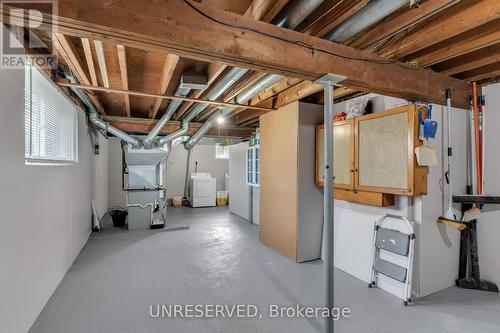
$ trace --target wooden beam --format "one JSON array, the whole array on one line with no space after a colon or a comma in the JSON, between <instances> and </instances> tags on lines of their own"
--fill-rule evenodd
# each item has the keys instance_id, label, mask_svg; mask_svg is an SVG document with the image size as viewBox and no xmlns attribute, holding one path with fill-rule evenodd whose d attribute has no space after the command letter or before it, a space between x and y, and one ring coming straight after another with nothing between
<instances>
[{"instance_id":1,"label":"wooden beam","mask_svg":"<svg viewBox=\"0 0 500 333\"><path fill-rule=\"evenodd\" d=\"M128 82L128 75L127 64L126 51L125 46L118 44L117 46L117 50L119 63L122 82L122 86L123 90L127 90L129 89ZM131 116L130 103L130 98L128 94L124 94L124 102L125 112L128 118Z\"/></svg>"},{"instance_id":2,"label":"wooden beam","mask_svg":"<svg viewBox=\"0 0 500 333\"><path fill-rule=\"evenodd\" d=\"M393 57L397 53L397 58L402 59L410 54L429 47L454 36L465 32L494 20L500 17L500 2L497 0L463 0L458 5L454 6L443 14L427 23L405 38L402 42L396 41L392 46L380 53L383 56Z\"/></svg>"},{"instance_id":3,"label":"wooden beam","mask_svg":"<svg viewBox=\"0 0 500 333\"><path fill-rule=\"evenodd\" d=\"M270 22L284 7L290 0L254 0L251 6L247 12L247 15L255 20L266 22Z\"/></svg>"},{"instance_id":4,"label":"wooden beam","mask_svg":"<svg viewBox=\"0 0 500 333\"><path fill-rule=\"evenodd\" d=\"M483 80L495 77L500 75L500 61L492 64L465 72L461 73L457 76L464 80L471 82Z\"/></svg>"},{"instance_id":5,"label":"wooden beam","mask_svg":"<svg viewBox=\"0 0 500 333\"><path fill-rule=\"evenodd\" d=\"M391 61L378 56L310 36L246 18L186 0L172 0L162 3L162 6L144 6L141 0L112 0L105 2L94 0L79 2L59 0L59 16L57 21L52 21L50 16L45 15L39 28L44 29L51 23L57 24L60 32L82 37L92 37L150 50L161 50L204 61L214 61L259 71L264 71L313 81L327 73L347 76L343 86L357 88L366 91L414 100L419 100L443 104L445 100L445 89L451 89L453 98L452 105L468 108L471 85L465 82L411 66ZM18 15L3 6L3 15ZM484 0L479 2L496 2L492 0ZM495 8L499 5L492 3ZM469 12L469 16L476 17Z\"/></svg>"},{"instance_id":6,"label":"wooden beam","mask_svg":"<svg viewBox=\"0 0 500 333\"><path fill-rule=\"evenodd\" d=\"M256 96L251 99L250 105L256 105L285 90L301 82L303 80L292 78L284 78L272 86L262 91Z\"/></svg>"},{"instance_id":7,"label":"wooden beam","mask_svg":"<svg viewBox=\"0 0 500 333\"><path fill-rule=\"evenodd\" d=\"M405 6L403 10L398 11L394 14L386 18L372 27L360 33L348 40L345 44L358 49L367 49L385 39L405 30L409 27L415 25L436 15L456 4L460 1L458 0L435 0L431 1L426 1L422 3L417 7L413 7Z\"/></svg>"},{"instance_id":8,"label":"wooden beam","mask_svg":"<svg viewBox=\"0 0 500 333\"><path fill-rule=\"evenodd\" d=\"M158 120L154 119L137 118L119 117L105 116L104 120L108 122L113 126L129 133L149 133L156 124ZM238 127L226 125L222 125L219 127L215 127L208 131L206 135L217 136L222 136L241 137L246 138L251 136L256 131L252 128ZM160 134L166 134L171 133L179 129L182 123L179 121L169 121L161 131ZM188 136L194 134L203 124L201 123L191 122L188 132Z\"/></svg>"},{"instance_id":9,"label":"wooden beam","mask_svg":"<svg viewBox=\"0 0 500 333\"><path fill-rule=\"evenodd\" d=\"M84 52L87 65L91 80L92 85L97 86L98 86L97 76L96 73L95 68L90 41L88 38L82 38L81 40Z\"/></svg>"},{"instance_id":10,"label":"wooden beam","mask_svg":"<svg viewBox=\"0 0 500 333\"><path fill-rule=\"evenodd\" d=\"M277 109L292 102L296 101L303 98L322 90L323 86L313 83L309 81L303 81L277 95L262 102L258 104L259 106L270 107ZM239 125L257 117L268 112L268 110L246 110L233 117L234 122Z\"/></svg>"},{"instance_id":11,"label":"wooden beam","mask_svg":"<svg viewBox=\"0 0 500 333\"><path fill-rule=\"evenodd\" d=\"M434 69L439 72L448 75L452 75L463 72L486 66L500 61L500 42L499 44L493 45L462 56L436 66L434 66Z\"/></svg>"},{"instance_id":12,"label":"wooden beam","mask_svg":"<svg viewBox=\"0 0 500 333\"><path fill-rule=\"evenodd\" d=\"M285 6L290 1L254 0L252 4L245 14L245 16L249 17L255 20L261 20L265 22L270 22ZM224 94L223 99L225 102L229 102L247 87L248 87L265 75L265 73L257 72L248 72L245 76L227 90ZM201 121L205 119L217 109L216 107L210 107L203 111L196 119L197 121ZM232 113L247 109L245 108L238 108Z\"/></svg>"},{"instance_id":13,"label":"wooden beam","mask_svg":"<svg viewBox=\"0 0 500 333\"><path fill-rule=\"evenodd\" d=\"M312 14L297 26L297 30L313 36L321 37L327 33L364 7L368 4L368 0L348 0L344 1L334 0L326 0L314 10Z\"/></svg>"},{"instance_id":14,"label":"wooden beam","mask_svg":"<svg viewBox=\"0 0 500 333\"><path fill-rule=\"evenodd\" d=\"M500 43L500 31L498 27L500 24L500 18L485 25L456 36L436 45L430 52L426 52L416 57L411 57L410 60L422 66L430 66L483 48L495 44Z\"/></svg>"},{"instance_id":15,"label":"wooden beam","mask_svg":"<svg viewBox=\"0 0 500 333\"><path fill-rule=\"evenodd\" d=\"M272 105L277 108L322 91L322 86L317 85L309 81L304 81L297 84L293 87L279 94L259 103L258 105ZM267 112L244 109L243 110L232 115L234 118L234 122L241 126L246 126L252 124L257 121L259 117ZM339 87L334 89L334 98L340 98L360 92L356 89L352 89L344 87ZM317 102L319 103L323 103L323 94Z\"/></svg>"},{"instance_id":16,"label":"wooden beam","mask_svg":"<svg viewBox=\"0 0 500 333\"><path fill-rule=\"evenodd\" d=\"M175 100L188 101L197 103L201 103L211 105L226 106L237 107L241 107L242 105L217 101L213 101L204 99L195 99L187 97L164 95L147 93L138 91L130 90L115 89L102 87L96 87L88 85L84 85L61 82L56 83L63 87L70 87L82 89L92 91L99 91L103 92L137 96L146 97L165 100ZM256 110L265 111L272 111L276 109L266 107L254 106L248 106L244 105L245 107Z\"/></svg>"},{"instance_id":17,"label":"wooden beam","mask_svg":"<svg viewBox=\"0 0 500 333\"><path fill-rule=\"evenodd\" d=\"M270 87L267 88L262 91L256 96L252 98L248 104L251 105L258 105L262 102L283 91L301 82L301 79L288 78L284 78ZM233 117L248 109L246 108L238 108L228 115L228 119L229 118Z\"/></svg>"},{"instance_id":18,"label":"wooden beam","mask_svg":"<svg viewBox=\"0 0 500 333\"><path fill-rule=\"evenodd\" d=\"M164 95L166 92L179 59L178 55L171 54L167 54L165 60L161 75L159 87L158 92L159 95ZM152 108L150 113L150 117L154 119L156 116L161 104L164 99L158 98Z\"/></svg>"},{"instance_id":19,"label":"wooden beam","mask_svg":"<svg viewBox=\"0 0 500 333\"><path fill-rule=\"evenodd\" d=\"M66 36L60 33L53 33L52 38L53 44L63 58L78 82L82 83L85 85L90 85L90 81L81 64L81 62L78 56L70 39ZM105 114L103 107L98 98L94 94L89 94L90 99L92 100L97 109L101 114Z\"/></svg>"},{"instance_id":20,"label":"wooden beam","mask_svg":"<svg viewBox=\"0 0 500 333\"><path fill-rule=\"evenodd\" d=\"M109 88L110 88L109 80L108 76L106 63L103 46L102 41L98 40L95 40L94 43L95 48L99 66L100 70L101 77L104 87Z\"/></svg>"},{"instance_id":21,"label":"wooden beam","mask_svg":"<svg viewBox=\"0 0 500 333\"><path fill-rule=\"evenodd\" d=\"M91 83L88 77L81 64L80 60L70 39L66 36L60 33L53 33L53 43L55 47L63 58L75 76L78 81L86 85L90 85Z\"/></svg>"}]
</instances>

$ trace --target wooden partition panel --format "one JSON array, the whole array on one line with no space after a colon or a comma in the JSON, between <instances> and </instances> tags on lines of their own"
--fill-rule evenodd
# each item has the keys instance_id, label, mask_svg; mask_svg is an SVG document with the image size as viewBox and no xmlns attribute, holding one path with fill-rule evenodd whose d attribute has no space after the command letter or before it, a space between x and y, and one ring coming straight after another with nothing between
<instances>
[{"instance_id":1,"label":"wooden partition panel","mask_svg":"<svg viewBox=\"0 0 500 333\"><path fill-rule=\"evenodd\" d=\"M261 180L260 185L260 222L259 237L263 243L295 261L297 260L297 219L298 177L298 126L299 122L298 101L260 117Z\"/></svg>"}]
</instances>

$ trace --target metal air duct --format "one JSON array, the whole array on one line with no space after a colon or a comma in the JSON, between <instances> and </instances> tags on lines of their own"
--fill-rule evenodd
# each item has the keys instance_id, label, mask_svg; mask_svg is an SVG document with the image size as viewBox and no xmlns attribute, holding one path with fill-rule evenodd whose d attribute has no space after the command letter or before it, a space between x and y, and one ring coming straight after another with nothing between
<instances>
[{"instance_id":1,"label":"metal air duct","mask_svg":"<svg viewBox=\"0 0 500 333\"><path fill-rule=\"evenodd\" d=\"M89 119L91 123L98 127L106 132L111 134L134 146L140 146L140 141L119 129L112 126L106 122L99 118L97 110L94 104L87 94L81 89L72 87L71 89L82 101L86 105L89 110ZM65 73L66 78L72 83L77 83L73 75L69 73Z\"/></svg>"},{"instance_id":2,"label":"metal air duct","mask_svg":"<svg viewBox=\"0 0 500 333\"><path fill-rule=\"evenodd\" d=\"M354 15L351 16L339 25L326 34L323 38L338 43L342 43L369 27L406 5L410 5L409 0L371 0L368 4Z\"/></svg>"},{"instance_id":3,"label":"metal air duct","mask_svg":"<svg viewBox=\"0 0 500 333\"><path fill-rule=\"evenodd\" d=\"M216 84L210 91L207 95L207 99L212 101L220 97L224 92L241 78L249 70L235 67L230 70L223 79ZM189 125L190 121L200 113L207 108L207 104L200 103L193 107L187 115L183 118L181 127L180 129L161 138L157 142L158 145L162 145L188 133Z\"/></svg>"},{"instance_id":4,"label":"metal air duct","mask_svg":"<svg viewBox=\"0 0 500 333\"><path fill-rule=\"evenodd\" d=\"M324 0L295 0L288 3L285 7L271 22L271 23L283 28L294 29L321 4Z\"/></svg>"},{"instance_id":5,"label":"metal air duct","mask_svg":"<svg viewBox=\"0 0 500 333\"><path fill-rule=\"evenodd\" d=\"M207 86L207 78L196 73L188 72L183 74L181 78L181 82L178 87L175 93L175 96L186 97L192 89L205 89ZM150 147L161 130L167 123L171 118L173 114L178 108L182 102L181 100L171 100L166 109L163 115L148 135L144 138L143 143L145 147Z\"/></svg>"},{"instance_id":6,"label":"metal air duct","mask_svg":"<svg viewBox=\"0 0 500 333\"><path fill-rule=\"evenodd\" d=\"M256 82L251 86L244 90L234 98L233 103L243 104L247 102L263 90L273 85L284 77L279 75L273 74L268 74ZM202 126L198 129L196 133L187 140L185 144L185 148L189 150L195 146L198 142L206 133L213 125L218 117L220 116L224 117L237 108L236 106L229 106L224 108L213 113Z\"/></svg>"}]
</instances>

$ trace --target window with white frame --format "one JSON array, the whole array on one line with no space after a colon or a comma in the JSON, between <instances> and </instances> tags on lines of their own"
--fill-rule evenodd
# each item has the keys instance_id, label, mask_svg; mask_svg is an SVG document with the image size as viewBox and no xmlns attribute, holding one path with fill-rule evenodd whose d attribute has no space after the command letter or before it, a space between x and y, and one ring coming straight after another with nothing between
<instances>
[{"instance_id":1,"label":"window with white frame","mask_svg":"<svg viewBox=\"0 0 500 333\"><path fill-rule=\"evenodd\" d=\"M216 159L228 159L229 157L229 146L225 145L218 145L220 144L216 145Z\"/></svg>"},{"instance_id":2,"label":"window with white frame","mask_svg":"<svg viewBox=\"0 0 500 333\"><path fill-rule=\"evenodd\" d=\"M40 163L53 164L64 164L77 162L78 126L78 109L59 89L34 66L26 66L25 73L25 156L26 164L36 164Z\"/></svg>"},{"instance_id":3,"label":"window with white frame","mask_svg":"<svg viewBox=\"0 0 500 333\"><path fill-rule=\"evenodd\" d=\"M246 184L250 186L254 186L259 187L260 185L260 146L258 145L247 148L246 163Z\"/></svg>"}]
</instances>

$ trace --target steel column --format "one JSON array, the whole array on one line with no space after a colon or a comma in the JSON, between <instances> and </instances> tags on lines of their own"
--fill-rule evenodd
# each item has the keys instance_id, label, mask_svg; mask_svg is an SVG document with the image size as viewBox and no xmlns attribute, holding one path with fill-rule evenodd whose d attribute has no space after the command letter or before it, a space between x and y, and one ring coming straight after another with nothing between
<instances>
[{"instance_id":1,"label":"steel column","mask_svg":"<svg viewBox=\"0 0 500 333\"><path fill-rule=\"evenodd\" d=\"M333 118L334 114L333 110L334 106L333 95L333 82L328 82L324 89L324 120L325 124L324 137L324 166L325 170L324 193L324 227L325 237L323 238L325 242L324 263L325 302L325 304L330 311L329 316L325 318L324 329L324 333L331 333L335 329L333 328L334 322L331 313L334 306L334 259L333 255L334 217L334 187L333 164L333 152L334 148L333 141Z\"/></svg>"}]
</instances>

